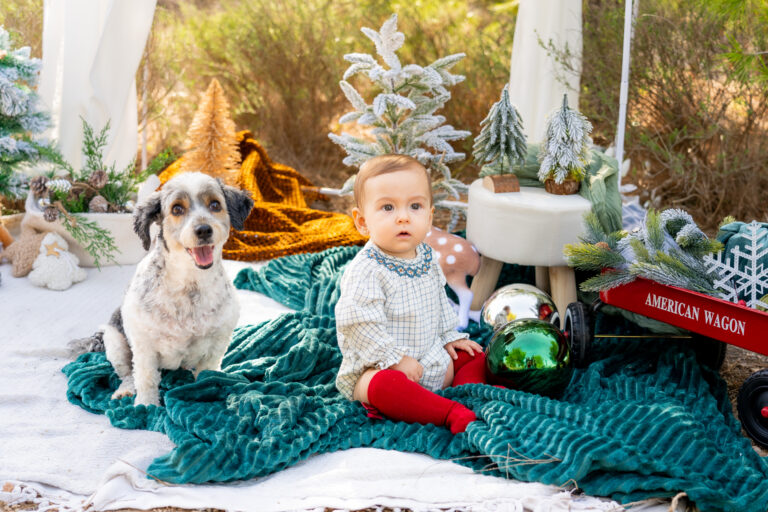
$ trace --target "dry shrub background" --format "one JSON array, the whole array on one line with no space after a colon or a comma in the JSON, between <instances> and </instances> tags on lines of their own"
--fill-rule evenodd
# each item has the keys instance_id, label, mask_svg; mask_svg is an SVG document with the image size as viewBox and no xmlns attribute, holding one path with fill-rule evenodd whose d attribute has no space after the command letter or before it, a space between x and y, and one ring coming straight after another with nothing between
<instances>
[{"instance_id":1,"label":"dry shrub background","mask_svg":"<svg viewBox=\"0 0 768 512\"><path fill-rule=\"evenodd\" d=\"M468 55L455 69L468 79L451 90L453 97L442 112L453 127L479 133L478 126L507 79L518 1L468 0L251 0L159 0L144 61L137 74L141 122L146 134L150 158L171 147L178 154L199 98L213 76L219 79L227 92L238 129L252 129L274 159L295 167L319 185L338 187L353 170L342 165L343 152L326 138L329 131L341 132L337 120L348 106L337 84L347 66L341 57L348 52L373 53L372 43L358 30L363 26L377 28L395 11L407 41L400 53L402 62L428 63L441 56L462 51ZM657 208L678 207L689 211L704 229L711 233L726 214L741 220L768 220L768 204L762 192L768 188L767 92L768 10L765 0L641 0L633 40L625 153L633 168L624 181L638 184L641 202ZM596 126L592 138L604 148L613 142L618 118L624 3L618 0L583 0L584 40L580 108ZM42 25L42 0L4 0L0 22L12 30L19 44L29 44L39 56ZM467 183L476 176L478 168L468 160L453 167L453 174ZM567 54L556 47L550 50L567 62ZM460 144L469 156L472 138Z\"/></svg>"},{"instance_id":2,"label":"dry shrub background","mask_svg":"<svg viewBox=\"0 0 768 512\"><path fill-rule=\"evenodd\" d=\"M679 207L688 211L705 230L713 234L721 220L728 214L745 221L753 220L768 221L768 204L765 193L768 188L768 133L766 127L768 120L767 69L762 59L751 70L732 50L738 47L748 54L767 49L765 37L768 14L765 1L733 0L641 0L632 45L625 155L634 163L627 181L638 184L642 201L657 208ZM589 0L584 3L584 56L580 108L595 124L595 141L606 145L612 140L618 117L624 2Z\"/></svg>"}]
</instances>

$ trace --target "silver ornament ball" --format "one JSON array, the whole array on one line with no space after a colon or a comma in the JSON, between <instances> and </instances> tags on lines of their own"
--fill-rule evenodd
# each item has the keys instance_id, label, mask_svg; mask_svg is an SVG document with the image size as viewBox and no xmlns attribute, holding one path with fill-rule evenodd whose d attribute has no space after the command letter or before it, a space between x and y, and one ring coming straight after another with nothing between
<instances>
[{"instance_id":1,"label":"silver ornament ball","mask_svg":"<svg viewBox=\"0 0 768 512\"><path fill-rule=\"evenodd\" d=\"M516 283L501 287L492 294L483 304L480 317L482 325L489 325L495 331L514 320L525 319L539 319L559 325L559 315L553 300L546 292L532 285L521 283Z\"/></svg>"}]
</instances>

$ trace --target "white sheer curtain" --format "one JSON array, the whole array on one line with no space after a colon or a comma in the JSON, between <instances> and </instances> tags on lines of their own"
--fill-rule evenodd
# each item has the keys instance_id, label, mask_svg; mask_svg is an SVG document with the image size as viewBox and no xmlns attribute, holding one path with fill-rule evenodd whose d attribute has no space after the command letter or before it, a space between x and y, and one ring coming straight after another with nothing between
<instances>
[{"instance_id":1,"label":"white sheer curtain","mask_svg":"<svg viewBox=\"0 0 768 512\"><path fill-rule=\"evenodd\" d=\"M520 0L513 43L510 70L510 99L520 112L529 143L543 141L547 115L561 105L563 93L567 93L570 107L578 107L582 44L582 0ZM539 40L547 46L551 43L561 51L567 47L572 57L570 62L577 69L577 73L566 72L553 55L549 55Z\"/></svg>"},{"instance_id":2,"label":"white sheer curtain","mask_svg":"<svg viewBox=\"0 0 768 512\"><path fill-rule=\"evenodd\" d=\"M63 157L77 169L81 167L83 134L81 116L98 132L109 120L111 127L104 154L106 164L114 162L119 170L135 158L137 150L137 105L135 76L152 22L156 0L44 0L43 61L38 91L43 103L51 112L52 127L47 136L58 141Z\"/></svg>"}]
</instances>

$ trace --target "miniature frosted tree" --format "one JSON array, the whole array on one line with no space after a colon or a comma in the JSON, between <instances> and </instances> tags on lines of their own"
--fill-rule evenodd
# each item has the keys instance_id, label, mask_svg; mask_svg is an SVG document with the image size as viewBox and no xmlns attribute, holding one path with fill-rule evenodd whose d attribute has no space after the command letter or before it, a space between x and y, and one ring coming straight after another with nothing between
<instances>
[{"instance_id":1,"label":"miniature frosted tree","mask_svg":"<svg viewBox=\"0 0 768 512\"><path fill-rule=\"evenodd\" d=\"M236 140L235 125L230 116L230 108L225 96L223 89L217 80L213 79L203 97L188 131L185 146L187 150L181 162L181 171L197 171L221 178L227 183L234 186L236 183L240 157Z\"/></svg>"},{"instance_id":2,"label":"miniature frosted tree","mask_svg":"<svg viewBox=\"0 0 768 512\"><path fill-rule=\"evenodd\" d=\"M367 131L369 138L357 137L344 132L340 135L329 133L331 140L341 146L347 154L343 161L345 165L358 166L372 157L385 154L406 154L415 158L431 171L439 171L439 177L434 183L437 204L448 195L458 198L461 192L466 191L466 185L453 178L447 164L465 159L465 153L456 153L449 142L466 138L471 132L457 130L445 124L445 117L434 114L451 98L447 88L463 81L464 76L451 74L448 70L465 56L461 53L441 58L425 67L414 64L402 65L395 52L404 44L404 34L397 31L397 15L393 14L382 26L378 32L366 27L360 29L375 45L376 51L383 61L383 66L370 54L355 53L345 55L344 59L351 63L339 85L354 109L340 118L340 124L355 122ZM381 91L369 105L356 89L346 80L357 74L364 74Z\"/></svg>"},{"instance_id":3,"label":"miniature frosted tree","mask_svg":"<svg viewBox=\"0 0 768 512\"><path fill-rule=\"evenodd\" d=\"M500 101L494 103L485 119L481 123L481 131L473 146L473 157L479 164L497 164L494 166L488 165L484 167L480 174L482 176L493 174L504 174L514 165L521 164L525 161L527 150L526 138L523 129L521 116L509 99L508 84L502 90Z\"/></svg>"},{"instance_id":4,"label":"miniature frosted tree","mask_svg":"<svg viewBox=\"0 0 768 512\"><path fill-rule=\"evenodd\" d=\"M546 139L539 154L540 167L538 173L538 178L542 182L549 178L553 178L556 183L560 184L567 178L581 181L586 175L585 168L589 161L590 156L589 151L592 141L589 135L592 129L592 125L583 114L568 106L567 95L564 95L562 107L551 114L547 122Z\"/></svg>"},{"instance_id":5,"label":"miniature frosted tree","mask_svg":"<svg viewBox=\"0 0 768 512\"><path fill-rule=\"evenodd\" d=\"M38 98L35 89L41 64L39 59L30 58L30 47L23 47L15 50L11 49L9 33L0 26L0 195L15 198L23 197L26 193L26 179L19 169L21 164L41 159L50 149L32 140L32 135L40 133L47 127L48 116L38 108Z\"/></svg>"}]
</instances>

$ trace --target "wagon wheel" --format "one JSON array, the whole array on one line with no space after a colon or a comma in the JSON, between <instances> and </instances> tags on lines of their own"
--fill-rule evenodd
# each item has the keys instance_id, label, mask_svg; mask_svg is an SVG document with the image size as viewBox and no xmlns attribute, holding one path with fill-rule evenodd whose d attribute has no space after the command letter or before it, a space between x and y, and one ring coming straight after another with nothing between
<instances>
[{"instance_id":1,"label":"wagon wheel","mask_svg":"<svg viewBox=\"0 0 768 512\"><path fill-rule=\"evenodd\" d=\"M737 400L737 407L740 420L744 429L753 440L764 448L768 448L768 369L763 369L753 374L745 380L740 389Z\"/></svg>"},{"instance_id":2,"label":"wagon wheel","mask_svg":"<svg viewBox=\"0 0 768 512\"><path fill-rule=\"evenodd\" d=\"M591 348L592 338L592 329L589 312L587 306L580 302L573 302L567 306L563 323L563 330L569 342L571 353L571 357L575 367L580 368L587 366L587 358Z\"/></svg>"},{"instance_id":3,"label":"wagon wheel","mask_svg":"<svg viewBox=\"0 0 768 512\"><path fill-rule=\"evenodd\" d=\"M700 364L708 366L714 370L719 371L723 364L727 353L727 344L719 340L700 335L695 333L691 333L692 338L691 342L697 359Z\"/></svg>"}]
</instances>

